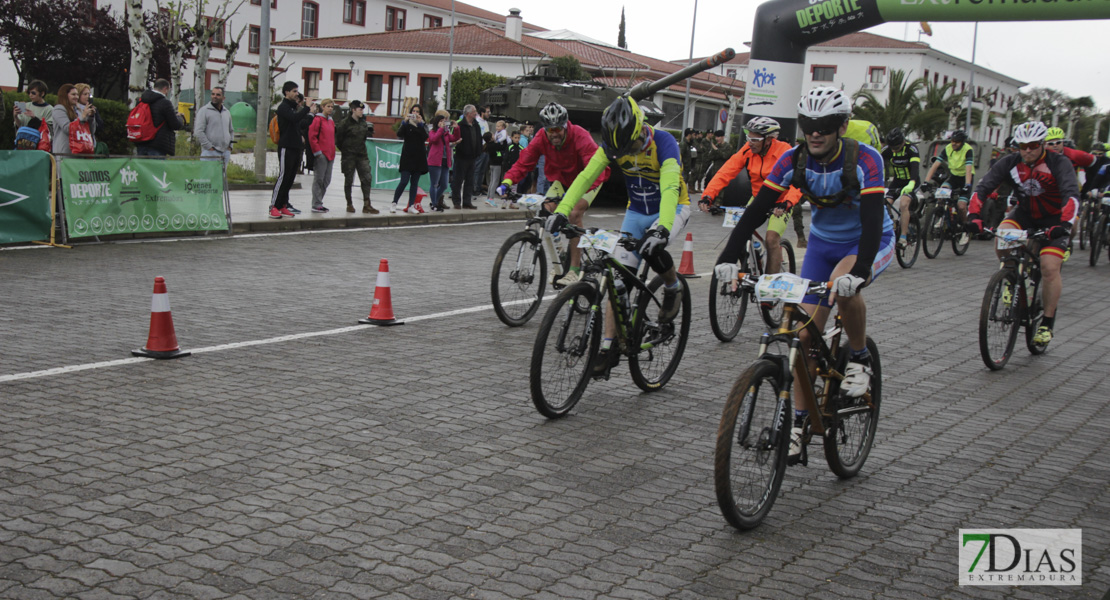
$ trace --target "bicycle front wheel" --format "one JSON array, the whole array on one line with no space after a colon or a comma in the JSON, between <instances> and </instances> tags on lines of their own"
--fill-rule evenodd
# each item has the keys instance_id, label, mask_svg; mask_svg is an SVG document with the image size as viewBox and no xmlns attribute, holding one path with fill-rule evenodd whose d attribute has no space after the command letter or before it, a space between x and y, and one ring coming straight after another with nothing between
<instances>
[{"instance_id":1,"label":"bicycle front wheel","mask_svg":"<svg viewBox=\"0 0 1110 600\"><path fill-rule=\"evenodd\" d=\"M538 310L546 287L547 265L544 247L534 232L526 230L515 233L504 242L495 259L492 272L491 285L491 296L494 309L499 319L505 324L511 327L521 326L531 319Z\"/></svg>"},{"instance_id":2,"label":"bicycle front wheel","mask_svg":"<svg viewBox=\"0 0 1110 600\"><path fill-rule=\"evenodd\" d=\"M579 282L564 289L555 299L545 314L535 339L530 368L530 388L532 401L539 412L549 419L562 417L573 408L587 387L591 364L598 351L602 329L600 308L598 304L599 292L592 282ZM591 308L584 311L579 308L583 305Z\"/></svg>"},{"instance_id":3,"label":"bicycle front wheel","mask_svg":"<svg viewBox=\"0 0 1110 600\"><path fill-rule=\"evenodd\" d=\"M661 306L652 301L653 295L662 299L663 278L657 276L647 285L652 294L641 292L637 297L634 331L631 341L633 352L629 358L629 368L633 381L645 392L655 391L662 388L675 373L683 355L689 333L691 317L691 299L688 282L682 280L681 308L671 323L660 323L658 315Z\"/></svg>"},{"instance_id":4,"label":"bicycle front wheel","mask_svg":"<svg viewBox=\"0 0 1110 600\"><path fill-rule=\"evenodd\" d=\"M874 341L868 336L866 345L871 357L872 372L869 393L860 398L850 398L839 394L836 388L830 395L832 406L828 407L829 416L826 426L824 445L826 460L831 470L840 478L851 478L858 474L866 460L873 443L880 411L882 391L882 376L880 356ZM840 372L844 373L850 349L846 342L840 350Z\"/></svg>"},{"instance_id":5,"label":"bicycle front wheel","mask_svg":"<svg viewBox=\"0 0 1110 600\"><path fill-rule=\"evenodd\" d=\"M945 236L945 213L946 207L937 204L929 214L925 222L924 239L923 243L925 255L928 259L933 259L937 257L943 244Z\"/></svg>"},{"instance_id":6,"label":"bicycle front wheel","mask_svg":"<svg viewBox=\"0 0 1110 600\"><path fill-rule=\"evenodd\" d=\"M1103 215L1098 220L1090 236L1090 251L1089 262L1090 266L1096 266L1103 246L1108 241L1108 234L1107 229L1110 224L1108 221L1107 216Z\"/></svg>"},{"instance_id":7,"label":"bicycle front wheel","mask_svg":"<svg viewBox=\"0 0 1110 600\"><path fill-rule=\"evenodd\" d=\"M919 221L916 216L910 214L906 235L906 243L905 247L896 247L896 257L900 266L907 269L912 267L918 256L922 244Z\"/></svg>"},{"instance_id":8,"label":"bicycle front wheel","mask_svg":"<svg viewBox=\"0 0 1110 600\"><path fill-rule=\"evenodd\" d=\"M1078 236L1079 246L1081 250L1086 248L1087 242L1092 239L1091 230L1094 228L1097 221L1097 216L1088 206L1084 201L1081 217L1079 221L1079 229Z\"/></svg>"},{"instance_id":9,"label":"bicycle front wheel","mask_svg":"<svg viewBox=\"0 0 1110 600\"><path fill-rule=\"evenodd\" d=\"M781 365L769 360L759 360L745 370L732 388L726 401L717 434L714 462L714 482L719 507L726 520L737 529L747 530L759 526L777 497L785 470L790 428L787 403L777 398L784 382Z\"/></svg>"},{"instance_id":10,"label":"bicycle front wheel","mask_svg":"<svg viewBox=\"0 0 1110 600\"><path fill-rule=\"evenodd\" d=\"M730 342L735 338L741 328L745 315L748 298L748 293L740 289L738 284L730 282L720 282L714 272L710 281L709 308L710 326L715 336L722 342Z\"/></svg>"},{"instance_id":11,"label":"bicycle front wheel","mask_svg":"<svg viewBox=\"0 0 1110 600\"><path fill-rule=\"evenodd\" d=\"M987 367L992 370L999 370L1003 368L1011 356L1022 318L1020 296L1024 292L1014 271L1000 270L993 275L988 284L982 303L979 324L979 346L982 359Z\"/></svg>"}]
</instances>

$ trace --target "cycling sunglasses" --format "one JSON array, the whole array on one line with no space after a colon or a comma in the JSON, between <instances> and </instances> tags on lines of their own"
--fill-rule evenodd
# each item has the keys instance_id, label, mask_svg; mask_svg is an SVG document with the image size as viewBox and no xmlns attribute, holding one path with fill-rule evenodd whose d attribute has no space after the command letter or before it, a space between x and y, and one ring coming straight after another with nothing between
<instances>
[{"instance_id":1,"label":"cycling sunglasses","mask_svg":"<svg viewBox=\"0 0 1110 600\"><path fill-rule=\"evenodd\" d=\"M1035 149L1040 148L1042 142L1033 142L1029 143L1020 143L1016 146L1021 150L1031 150Z\"/></svg>"},{"instance_id":2,"label":"cycling sunglasses","mask_svg":"<svg viewBox=\"0 0 1110 600\"><path fill-rule=\"evenodd\" d=\"M548 134L561 134L565 132L565 127L547 127L545 129Z\"/></svg>"},{"instance_id":3,"label":"cycling sunglasses","mask_svg":"<svg viewBox=\"0 0 1110 600\"><path fill-rule=\"evenodd\" d=\"M1063 144L1063 140L1054 140L1056 141L1052 141L1046 142L1047 145L1052 146L1062 145Z\"/></svg>"},{"instance_id":4,"label":"cycling sunglasses","mask_svg":"<svg viewBox=\"0 0 1110 600\"><path fill-rule=\"evenodd\" d=\"M845 122L844 116L838 115L832 115L816 118L816 119L800 115L798 119L798 124L802 131L806 135L816 135L828 136L838 131Z\"/></svg>"}]
</instances>

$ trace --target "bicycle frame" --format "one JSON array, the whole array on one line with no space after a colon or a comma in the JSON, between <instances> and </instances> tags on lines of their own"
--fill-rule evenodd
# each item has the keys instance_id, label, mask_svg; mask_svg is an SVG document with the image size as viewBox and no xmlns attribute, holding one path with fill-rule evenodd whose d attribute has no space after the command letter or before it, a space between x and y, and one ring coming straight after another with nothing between
<instances>
[{"instance_id":1,"label":"bicycle frame","mask_svg":"<svg viewBox=\"0 0 1110 600\"><path fill-rule=\"evenodd\" d=\"M638 275L610 255L598 256L599 252L591 249L583 249L583 277L595 280L599 288L604 290L603 299L607 299L611 307L616 307L614 314L617 331L616 340L622 353L652 348L651 344L641 344L640 348L634 349L628 348L636 327L639 323L640 315L637 307L639 294L647 293L653 302L659 303L647 286L646 281L650 268L644 260ZM638 290L634 300L630 289L628 293L628 306L621 300L615 285L615 277L620 277L627 284ZM591 322L600 317L601 305L596 304L589 307L592 313Z\"/></svg>"},{"instance_id":2,"label":"bicycle frame","mask_svg":"<svg viewBox=\"0 0 1110 600\"><path fill-rule=\"evenodd\" d=\"M1019 279L1025 287L1025 293L1020 294L1022 304L1020 306L1022 317L1022 325L1027 326L1035 321L1039 315L1032 315L1028 309L1037 295L1041 283L1040 258L1029 248L1036 239L1031 236L1027 243L1011 248L1008 253L1001 261L1000 270L1011 270L1017 273Z\"/></svg>"}]
</instances>

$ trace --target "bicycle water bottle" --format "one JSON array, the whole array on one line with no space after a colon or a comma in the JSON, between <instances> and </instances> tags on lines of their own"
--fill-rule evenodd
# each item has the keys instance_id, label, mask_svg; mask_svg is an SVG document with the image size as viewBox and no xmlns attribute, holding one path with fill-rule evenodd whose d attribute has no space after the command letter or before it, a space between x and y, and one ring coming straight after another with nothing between
<instances>
[{"instance_id":1,"label":"bicycle water bottle","mask_svg":"<svg viewBox=\"0 0 1110 600\"><path fill-rule=\"evenodd\" d=\"M622 310L628 306L628 299L627 288L623 278L618 275L614 281L614 286L616 290Z\"/></svg>"},{"instance_id":2,"label":"bicycle water bottle","mask_svg":"<svg viewBox=\"0 0 1110 600\"><path fill-rule=\"evenodd\" d=\"M753 248L757 252L761 250L761 243L757 240L752 240Z\"/></svg>"}]
</instances>

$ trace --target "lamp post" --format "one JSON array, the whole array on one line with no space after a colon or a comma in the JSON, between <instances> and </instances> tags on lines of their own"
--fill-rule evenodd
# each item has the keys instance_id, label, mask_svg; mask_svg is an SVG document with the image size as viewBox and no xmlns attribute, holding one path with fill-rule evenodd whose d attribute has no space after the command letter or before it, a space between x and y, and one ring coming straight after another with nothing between
<instances>
[{"instance_id":1,"label":"lamp post","mask_svg":"<svg viewBox=\"0 0 1110 600\"><path fill-rule=\"evenodd\" d=\"M969 132L970 138L971 124L972 103L975 93L974 81L975 75L975 61L977 42L978 21L974 26L973 47L973 51L971 61L971 72L970 70L967 110L965 121L965 131ZM985 115L981 115L981 129Z\"/></svg>"},{"instance_id":2,"label":"lamp post","mask_svg":"<svg viewBox=\"0 0 1110 600\"><path fill-rule=\"evenodd\" d=\"M685 92L683 113L684 129L692 126L692 120L689 113L690 93L691 78L687 78L685 84ZM688 65L693 64L693 56L696 25L697 0L695 0L691 33L690 52L689 54Z\"/></svg>"}]
</instances>

